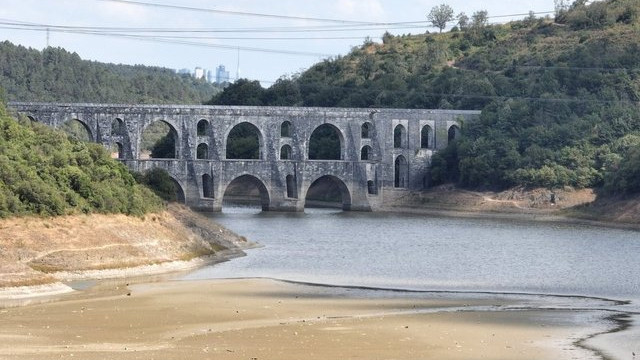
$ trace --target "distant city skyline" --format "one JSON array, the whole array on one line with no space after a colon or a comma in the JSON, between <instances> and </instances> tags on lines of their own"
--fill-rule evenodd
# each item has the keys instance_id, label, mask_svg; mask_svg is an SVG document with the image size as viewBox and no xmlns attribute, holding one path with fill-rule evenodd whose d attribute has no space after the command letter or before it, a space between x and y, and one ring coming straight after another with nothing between
<instances>
[{"instance_id":1,"label":"distant city skyline","mask_svg":"<svg viewBox=\"0 0 640 360\"><path fill-rule=\"evenodd\" d=\"M139 64L177 69L202 67L211 70L220 64L226 64L225 70L232 74L228 79L233 82L237 74L268 86L279 78L297 73L324 59L344 55L368 38L378 42L386 31L395 34L437 32L426 22L426 15L432 7L446 2L457 13L464 12L468 15L480 10L488 10L491 23L524 18L530 10L543 16L554 10L554 0L536 0L513 2L489 0L483 2L455 0L447 1L417 0L399 1L385 0L330 0L321 2L285 0L267 2L255 0L240 0L219 5L203 0L79 0L4 0L0 12L1 41L8 40L16 44L41 49L49 45L77 53L84 59L112 63Z\"/></svg>"},{"instance_id":2,"label":"distant city skyline","mask_svg":"<svg viewBox=\"0 0 640 360\"><path fill-rule=\"evenodd\" d=\"M197 79L206 79L210 83L214 83L220 85L231 82L230 75L229 71L226 71L225 65L221 64L215 67L215 74L213 70L201 66L197 66L192 70L187 68L175 69L176 73L178 74L191 76Z\"/></svg>"}]
</instances>

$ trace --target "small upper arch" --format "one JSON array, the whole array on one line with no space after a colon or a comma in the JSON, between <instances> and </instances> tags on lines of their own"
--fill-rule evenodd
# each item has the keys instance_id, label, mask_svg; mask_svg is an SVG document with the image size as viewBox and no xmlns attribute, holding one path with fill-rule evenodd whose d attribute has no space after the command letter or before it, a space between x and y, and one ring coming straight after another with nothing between
<instances>
[{"instance_id":1,"label":"small upper arch","mask_svg":"<svg viewBox=\"0 0 640 360\"><path fill-rule=\"evenodd\" d=\"M196 152L196 159L209 159L209 149L208 144L204 143L200 143L197 147Z\"/></svg>"},{"instance_id":2,"label":"small upper arch","mask_svg":"<svg viewBox=\"0 0 640 360\"><path fill-rule=\"evenodd\" d=\"M198 121L197 126L197 135L200 136L208 136L210 133L210 125L209 121L205 119L202 119Z\"/></svg>"},{"instance_id":3,"label":"small upper arch","mask_svg":"<svg viewBox=\"0 0 640 360\"><path fill-rule=\"evenodd\" d=\"M459 126L455 124L453 125L451 125L448 130L448 142L451 142L456 140L459 138L461 131Z\"/></svg>"},{"instance_id":4,"label":"small upper arch","mask_svg":"<svg viewBox=\"0 0 640 360\"><path fill-rule=\"evenodd\" d=\"M284 138L288 138L292 137L292 123L289 121L285 121L283 122L282 122L280 130L280 136Z\"/></svg>"},{"instance_id":5,"label":"small upper arch","mask_svg":"<svg viewBox=\"0 0 640 360\"><path fill-rule=\"evenodd\" d=\"M292 148L290 145L286 144L282 146L280 150L280 160L292 160L293 156L293 153Z\"/></svg>"},{"instance_id":6,"label":"small upper arch","mask_svg":"<svg viewBox=\"0 0 640 360\"><path fill-rule=\"evenodd\" d=\"M365 161L367 161L372 160L373 156L373 151L371 146L367 145L366 145L361 148L361 153L360 160Z\"/></svg>"},{"instance_id":7,"label":"small upper arch","mask_svg":"<svg viewBox=\"0 0 640 360\"><path fill-rule=\"evenodd\" d=\"M429 149L434 147L433 131L430 125L424 125L421 130L421 148L424 149Z\"/></svg>"},{"instance_id":8,"label":"small upper arch","mask_svg":"<svg viewBox=\"0 0 640 360\"><path fill-rule=\"evenodd\" d=\"M396 148L407 148L408 146L407 135L407 131L404 125L400 124L399 124L394 128L393 137L393 147Z\"/></svg>"},{"instance_id":9,"label":"small upper arch","mask_svg":"<svg viewBox=\"0 0 640 360\"><path fill-rule=\"evenodd\" d=\"M370 122L364 122L361 127L361 138L364 139L369 139L373 137L374 128L372 123Z\"/></svg>"}]
</instances>

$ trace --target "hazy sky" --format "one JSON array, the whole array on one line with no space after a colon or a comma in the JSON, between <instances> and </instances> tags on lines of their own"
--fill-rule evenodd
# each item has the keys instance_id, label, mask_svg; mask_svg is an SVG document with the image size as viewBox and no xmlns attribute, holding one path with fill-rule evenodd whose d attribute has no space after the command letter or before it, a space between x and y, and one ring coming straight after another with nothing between
<instances>
[{"instance_id":1,"label":"hazy sky","mask_svg":"<svg viewBox=\"0 0 640 360\"><path fill-rule=\"evenodd\" d=\"M49 37L50 45L76 52L85 59L116 63L154 65L176 69L201 67L212 70L223 63L234 79L236 74L239 54L240 76L263 81L265 86L281 76L296 73L329 56L345 55L353 46L361 44L368 35L376 42L386 30L393 34L434 32L438 29L426 27L426 16L431 8L444 2L440 0L232 0L225 1L207 0L134 0L140 2L233 12L278 15L303 18L297 19L246 15L138 5L118 0L0 0L0 39L38 49L45 48L47 36L42 27L34 26L29 30L7 29L20 22L31 25L69 26L70 28L50 28ZM464 12L470 15L477 10L487 10L491 16L553 11L553 0L506 1L502 0L471 1L466 0L447 0L456 13ZM147 37L145 41L113 36L78 34L74 27L92 27L160 29L193 29L201 32L163 33L135 32L128 35ZM149 36L164 36L162 40L227 46L231 49L149 41ZM356 22L392 23L421 21L425 23L404 25L411 27L400 28L396 25L381 25L357 24ZM491 17L490 22L504 22L509 18ZM105 34L104 29L80 29L85 32L98 32ZM315 21L310 18L350 21L342 22Z\"/></svg>"}]
</instances>

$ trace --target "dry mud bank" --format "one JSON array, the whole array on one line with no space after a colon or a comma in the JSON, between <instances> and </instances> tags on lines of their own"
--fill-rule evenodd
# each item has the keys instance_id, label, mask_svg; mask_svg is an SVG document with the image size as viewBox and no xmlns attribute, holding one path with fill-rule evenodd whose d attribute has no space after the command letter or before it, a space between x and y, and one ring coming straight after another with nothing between
<instances>
[{"instance_id":1,"label":"dry mud bank","mask_svg":"<svg viewBox=\"0 0 640 360\"><path fill-rule=\"evenodd\" d=\"M414 359L419 358L450 359L595 359L593 354L571 343L585 331L570 311L498 311L474 310L504 305L510 301L505 299L460 298L431 295L404 297L392 293L360 295L337 289L304 286L263 279L165 282L130 286L101 285L85 293L78 293L57 302L4 309L0 314L0 356L4 359L44 359L59 358L106 359L286 359Z\"/></svg>"},{"instance_id":2,"label":"dry mud bank","mask_svg":"<svg viewBox=\"0 0 640 360\"><path fill-rule=\"evenodd\" d=\"M10 297L31 296L41 292L63 292L66 287L59 282L68 279L119 277L159 273L199 266L210 261L218 261L244 254L241 249L249 245L245 239L182 206L172 205L165 211L157 214L150 214L141 218L121 215L83 215L48 218L25 217L0 220L0 289L0 296Z\"/></svg>"},{"instance_id":3,"label":"dry mud bank","mask_svg":"<svg viewBox=\"0 0 640 360\"><path fill-rule=\"evenodd\" d=\"M401 193L386 204L382 210L389 212L400 212L461 217L493 218L516 219L555 222L577 223L620 228L640 229L640 196L610 197L599 197L593 189L532 189L516 188L500 192L482 191L469 191L445 184L426 191Z\"/></svg>"}]
</instances>

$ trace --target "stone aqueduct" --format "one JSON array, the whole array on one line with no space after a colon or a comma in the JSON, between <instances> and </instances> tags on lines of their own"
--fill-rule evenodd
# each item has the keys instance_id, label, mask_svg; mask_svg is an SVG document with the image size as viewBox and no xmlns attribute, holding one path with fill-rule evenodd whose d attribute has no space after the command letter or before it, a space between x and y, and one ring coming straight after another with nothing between
<instances>
[{"instance_id":1,"label":"stone aqueduct","mask_svg":"<svg viewBox=\"0 0 640 360\"><path fill-rule=\"evenodd\" d=\"M227 186L237 178L253 181L260 191L263 210L286 211L303 211L307 191L315 181L322 178L334 181L342 191L343 209L369 211L379 208L387 200L411 190L423 189L427 185L428 165L434 152L447 146L449 140L457 135L465 121L471 121L479 117L479 111L436 110L277 107L151 105L28 103L13 102L8 105L14 111L56 129L69 120L77 120L85 127L93 141L110 148L117 146L120 160L133 170L143 172L152 168L166 169L180 188L180 197L188 206L207 211L220 211ZM176 140L175 159L142 159L140 155L143 130L155 121L162 121L169 125ZM258 130L260 153L259 160L226 159L226 148L229 134L234 127L243 123L250 123ZM310 138L314 130L325 123L336 130L340 139L340 160L309 160ZM198 158L198 147L205 150L206 158Z\"/></svg>"}]
</instances>

